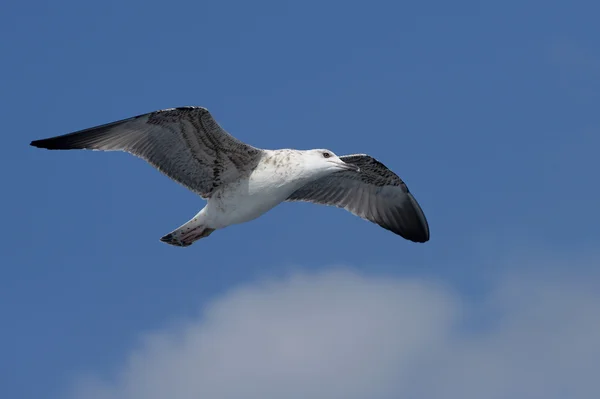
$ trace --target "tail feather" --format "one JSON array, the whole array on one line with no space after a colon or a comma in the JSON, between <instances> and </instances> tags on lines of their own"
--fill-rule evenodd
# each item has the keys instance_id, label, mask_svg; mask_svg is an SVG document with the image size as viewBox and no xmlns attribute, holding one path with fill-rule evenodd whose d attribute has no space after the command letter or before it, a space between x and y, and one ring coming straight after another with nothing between
<instances>
[{"instance_id":1,"label":"tail feather","mask_svg":"<svg viewBox=\"0 0 600 399\"><path fill-rule=\"evenodd\" d=\"M160 238L161 241L174 246L185 247L189 246L194 242L202 238L208 237L215 229L208 227L200 222L198 218L194 218L168 234Z\"/></svg>"}]
</instances>

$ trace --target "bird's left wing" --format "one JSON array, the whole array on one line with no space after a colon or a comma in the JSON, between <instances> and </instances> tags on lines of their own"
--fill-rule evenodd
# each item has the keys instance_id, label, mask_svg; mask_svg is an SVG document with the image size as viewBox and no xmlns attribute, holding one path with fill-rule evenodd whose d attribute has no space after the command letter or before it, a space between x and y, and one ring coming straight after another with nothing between
<instances>
[{"instance_id":1,"label":"bird's left wing","mask_svg":"<svg viewBox=\"0 0 600 399\"><path fill-rule=\"evenodd\" d=\"M143 159L171 178L204 197L209 197L216 188L250 173L262 157L262 150L242 142L231 135L219 126L206 108L192 106L167 109L157 111L60 136L34 141L30 145L53 150L85 149L112 151L125 151Z\"/></svg>"},{"instance_id":2,"label":"bird's left wing","mask_svg":"<svg viewBox=\"0 0 600 399\"><path fill-rule=\"evenodd\" d=\"M304 201L343 208L356 215L379 225L413 242L425 242L429 240L429 227L423 211L403 181L383 164L372 157L362 154L340 156L344 162L360 166L360 172L348 171L340 171L307 184L296 191L286 201Z\"/></svg>"}]
</instances>

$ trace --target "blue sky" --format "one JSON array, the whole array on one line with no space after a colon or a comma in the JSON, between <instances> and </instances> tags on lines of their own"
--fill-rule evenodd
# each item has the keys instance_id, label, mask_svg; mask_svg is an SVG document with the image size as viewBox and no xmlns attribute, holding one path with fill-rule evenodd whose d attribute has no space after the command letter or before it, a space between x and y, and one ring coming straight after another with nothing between
<instances>
[{"instance_id":1,"label":"blue sky","mask_svg":"<svg viewBox=\"0 0 600 399\"><path fill-rule=\"evenodd\" d=\"M204 2L35 2L3 4L0 16L1 83L0 110L4 143L0 150L4 184L0 276L0 393L8 398L65 397L85 373L110 382L147 331L162 331L184 319L203 323L202 308L228 315L228 299L235 303L238 286L259 290L261 280L279 279L291 290L296 273L310 275L317 287L325 279L329 295L339 288L327 273L338 267L352 269L367 286L388 279L402 285L407 279L442 285L470 316L458 321L470 328L487 323L490 312L477 310L524 272L532 285L522 292L536 292L538 279L575 280L575 286L597 283L600 189L597 184L600 138L600 28L596 20L600 7L592 1L426 2ZM193 216L205 202L127 153L53 152L30 148L29 142L163 108L196 104L208 108L221 126L243 141L262 148L330 148L338 154L369 153L403 177L426 213L431 227L431 242L416 245L341 210L306 204L283 204L253 222L221 230L185 249L168 246L157 240ZM534 313L554 302L540 294L530 307ZM582 303L597 311L600 299L592 293ZM136 397L122 392L103 396L88 385L85 390L103 397ZM500 302L508 318L519 309ZM381 297L382 305L399 298ZM444 306L431 305L444 316Z\"/></svg>"}]
</instances>

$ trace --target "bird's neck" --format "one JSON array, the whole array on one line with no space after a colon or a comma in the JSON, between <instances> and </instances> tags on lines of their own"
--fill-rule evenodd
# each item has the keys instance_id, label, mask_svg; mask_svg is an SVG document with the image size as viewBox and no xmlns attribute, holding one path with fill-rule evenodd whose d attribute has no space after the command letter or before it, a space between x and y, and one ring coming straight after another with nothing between
<instances>
[{"instance_id":1,"label":"bird's neck","mask_svg":"<svg viewBox=\"0 0 600 399\"><path fill-rule=\"evenodd\" d=\"M264 164L269 169L269 173L272 174L271 178L277 181L282 185L285 185L295 189L300 187L322 176L315 174L314 170L307 165L302 151L290 149L283 149L285 150L267 151Z\"/></svg>"}]
</instances>

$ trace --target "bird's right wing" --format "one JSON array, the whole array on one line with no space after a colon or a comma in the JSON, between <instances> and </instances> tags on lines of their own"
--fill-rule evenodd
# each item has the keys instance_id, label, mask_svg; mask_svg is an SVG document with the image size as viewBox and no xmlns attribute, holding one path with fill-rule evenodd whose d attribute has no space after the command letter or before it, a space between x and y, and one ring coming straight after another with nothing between
<instances>
[{"instance_id":1,"label":"bird's right wing","mask_svg":"<svg viewBox=\"0 0 600 399\"><path fill-rule=\"evenodd\" d=\"M377 224L411 241L418 242L425 242L429 240L429 228L428 223L422 210L404 182L393 172L380 162L369 156L363 154L340 156L344 162L360 166L360 172L348 171L340 171L307 184L299 189L290 196L286 201L304 201L340 207L362 218Z\"/></svg>"},{"instance_id":2,"label":"bird's right wing","mask_svg":"<svg viewBox=\"0 0 600 399\"><path fill-rule=\"evenodd\" d=\"M201 107L181 107L161 110L56 137L34 141L30 145L53 150L84 149L115 151L125 151L143 159L171 178L204 197L210 197L214 189L225 183L233 181L250 172L256 166L262 155L262 150L246 144L238 140L221 128L206 109Z\"/></svg>"}]
</instances>

